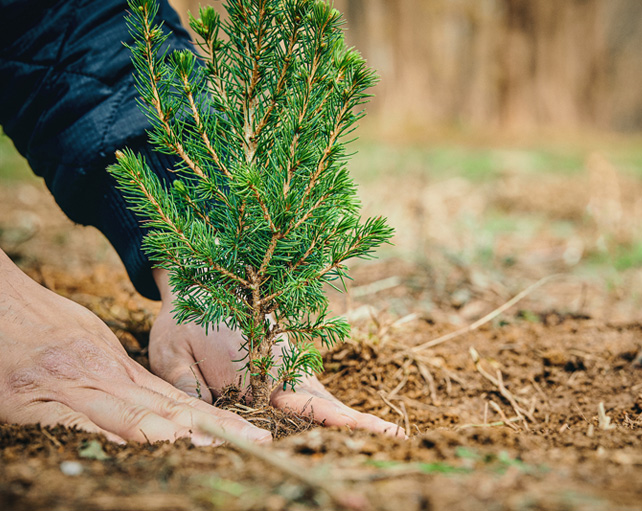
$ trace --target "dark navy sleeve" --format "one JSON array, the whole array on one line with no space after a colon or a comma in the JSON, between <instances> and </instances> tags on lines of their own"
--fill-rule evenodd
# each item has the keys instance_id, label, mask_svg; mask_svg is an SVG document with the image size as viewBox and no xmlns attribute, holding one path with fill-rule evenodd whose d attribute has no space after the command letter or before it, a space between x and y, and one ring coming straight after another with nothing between
<instances>
[{"instance_id":1,"label":"dark navy sleeve","mask_svg":"<svg viewBox=\"0 0 642 511\"><path fill-rule=\"evenodd\" d=\"M37 175L42 176L62 210L75 222L96 227L104 233L119 254L136 289L147 298L158 299L159 295L151 274L151 264L140 249L145 230L129 210L105 167L115 161L114 152L126 146L143 154L162 179L172 179L167 169L174 166L173 158L153 151L147 143L148 121L138 107L129 50L122 43L131 41L124 18L127 7L125 0L0 0L0 124ZM192 44L177 15L165 0L161 0L159 14L166 30L172 31L168 44L174 49L192 48Z\"/></svg>"}]
</instances>

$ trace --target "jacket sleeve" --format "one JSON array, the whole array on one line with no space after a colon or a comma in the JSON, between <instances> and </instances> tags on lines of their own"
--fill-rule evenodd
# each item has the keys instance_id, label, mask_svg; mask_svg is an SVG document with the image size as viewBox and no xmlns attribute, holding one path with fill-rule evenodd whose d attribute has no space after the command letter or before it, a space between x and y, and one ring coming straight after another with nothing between
<instances>
[{"instance_id":1,"label":"jacket sleeve","mask_svg":"<svg viewBox=\"0 0 642 511\"><path fill-rule=\"evenodd\" d=\"M140 248L145 231L133 213L128 210L120 193L105 168L115 161L114 152L126 146L143 154L162 179L171 180L169 169L174 166L174 158L153 151L147 142L148 120L138 107L129 50L122 43L131 41L124 18L127 7L126 0L0 0L0 124L36 174L43 178L61 208L73 222L97 227L109 240L120 256L136 289L147 298L158 299L159 295L151 274L151 264ZM161 0L159 14L166 30L173 32L167 43L174 49L193 48L189 38L167 0Z\"/></svg>"}]
</instances>

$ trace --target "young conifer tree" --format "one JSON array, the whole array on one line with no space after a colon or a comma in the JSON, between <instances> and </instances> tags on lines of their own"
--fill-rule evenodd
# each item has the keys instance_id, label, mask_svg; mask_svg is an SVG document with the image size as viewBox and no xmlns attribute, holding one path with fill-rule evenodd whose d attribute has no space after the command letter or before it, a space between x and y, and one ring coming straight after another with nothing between
<instances>
[{"instance_id":1,"label":"young conifer tree","mask_svg":"<svg viewBox=\"0 0 642 511\"><path fill-rule=\"evenodd\" d=\"M255 406L266 407L272 390L278 385L294 388L304 375L321 371L323 362L313 340L329 345L344 339L350 329L344 318L329 318L323 285L347 278L346 259L371 256L373 249L390 239L392 231L381 217L361 221L355 187L347 171L346 137L355 127L376 77L359 53L344 44L342 15L323 0L226 0L227 17L223 21L212 7L204 7L190 23L206 56L202 59L189 51L163 51L166 34L153 22L158 9L155 0L130 0L129 26L135 41L131 47L141 101L152 123L151 140L157 151L177 156L176 179L171 186L159 181L142 157L127 150L118 153L118 162L110 169L132 208L150 229L143 246L153 263L170 272L170 283L176 293L175 314L179 322L193 321L209 329L223 323L243 333L246 367ZM273 347L287 336L289 341L278 358L273 355Z\"/></svg>"}]
</instances>

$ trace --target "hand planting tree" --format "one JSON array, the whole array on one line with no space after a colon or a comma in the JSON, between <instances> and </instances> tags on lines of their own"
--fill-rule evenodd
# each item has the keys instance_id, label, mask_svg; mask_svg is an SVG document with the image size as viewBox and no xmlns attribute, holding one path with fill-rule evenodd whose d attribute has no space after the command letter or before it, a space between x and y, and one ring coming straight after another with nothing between
<instances>
[{"instance_id":1,"label":"hand planting tree","mask_svg":"<svg viewBox=\"0 0 642 511\"><path fill-rule=\"evenodd\" d=\"M294 388L303 376L321 371L322 361L314 339L328 346L344 339L350 328L343 318L328 318L324 284L345 286L347 258L372 256L372 250L391 237L392 231L381 217L361 221L355 187L347 171L346 136L353 131L376 78L361 56L344 44L341 14L322 0L229 0L224 4L229 17L223 22L211 7L200 8L199 17L189 21L206 56L203 60L190 51L164 51L165 34L153 23L158 8L153 0L131 0L128 22L135 41L131 47L142 103L152 123L151 140L158 151L178 156L173 184L161 183L141 157L127 150L118 153L118 162L110 168L130 204L151 230L144 240L144 249L155 265L168 270L176 296L175 313L179 322L193 321L209 330L222 323L243 333L246 372L256 408L268 405L271 392L278 386Z\"/></svg>"}]
</instances>

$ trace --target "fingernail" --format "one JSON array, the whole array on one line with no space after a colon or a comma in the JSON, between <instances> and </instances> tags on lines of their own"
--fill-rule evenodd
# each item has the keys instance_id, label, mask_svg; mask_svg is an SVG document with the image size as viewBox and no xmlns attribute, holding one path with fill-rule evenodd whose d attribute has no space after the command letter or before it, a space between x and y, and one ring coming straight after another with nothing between
<instances>
[{"instance_id":1,"label":"fingernail","mask_svg":"<svg viewBox=\"0 0 642 511\"><path fill-rule=\"evenodd\" d=\"M214 438L208 435L203 434L199 433L193 433L191 436L191 441L194 446L201 447L210 446L214 444L215 440Z\"/></svg>"},{"instance_id":2,"label":"fingernail","mask_svg":"<svg viewBox=\"0 0 642 511\"><path fill-rule=\"evenodd\" d=\"M263 444L264 443L272 443L272 434L268 431L259 429L255 427L246 427L243 432L246 437L247 438L257 443Z\"/></svg>"},{"instance_id":3,"label":"fingernail","mask_svg":"<svg viewBox=\"0 0 642 511\"><path fill-rule=\"evenodd\" d=\"M270 433L268 433L258 438L257 443L262 444L267 444L272 443L273 439L272 434Z\"/></svg>"}]
</instances>

